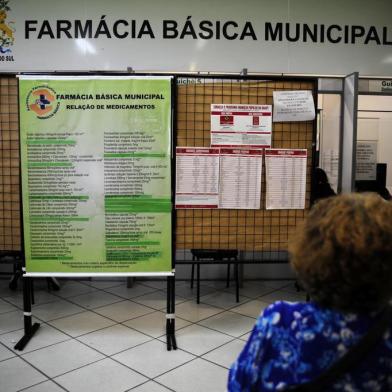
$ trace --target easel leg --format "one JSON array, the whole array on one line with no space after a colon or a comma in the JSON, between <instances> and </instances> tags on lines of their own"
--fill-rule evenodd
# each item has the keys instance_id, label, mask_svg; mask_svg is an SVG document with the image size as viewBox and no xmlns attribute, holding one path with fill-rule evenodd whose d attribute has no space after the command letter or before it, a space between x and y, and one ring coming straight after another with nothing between
<instances>
[{"instance_id":1,"label":"easel leg","mask_svg":"<svg viewBox=\"0 0 392 392\"><path fill-rule=\"evenodd\" d=\"M201 264L197 263L197 304L201 303L200 302L200 265Z\"/></svg>"},{"instance_id":2,"label":"easel leg","mask_svg":"<svg viewBox=\"0 0 392 392\"><path fill-rule=\"evenodd\" d=\"M167 347L167 351L175 350L177 349L177 345L175 337L175 278L176 277L172 276L167 278L167 304L166 325Z\"/></svg>"},{"instance_id":3,"label":"easel leg","mask_svg":"<svg viewBox=\"0 0 392 392\"><path fill-rule=\"evenodd\" d=\"M24 335L14 347L14 349L22 351L38 329L40 325L39 323L32 324L31 301L31 282L30 278L23 276L23 292L24 314Z\"/></svg>"},{"instance_id":4,"label":"easel leg","mask_svg":"<svg viewBox=\"0 0 392 392\"><path fill-rule=\"evenodd\" d=\"M191 272L191 283L190 288L193 289L194 277L194 275L195 263L192 263ZM193 260L194 262L194 258L193 256Z\"/></svg>"},{"instance_id":5,"label":"easel leg","mask_svg":"<svg viewBox=\"0 0 392 392\"><path fill-rule=\"evenodd\" d=\"M238 304L239 300L239 265L237 261L235 264L235 272L236 288L236 301Z\"/></svg>"},{"instance_id":6,"label":"easel leg","mask_svg":"<svg viewBox=\"0 0 392 392\"><path fill-rule=\"evenodd\" d=\"M134 278L132 277L127 277L127 288L132 288L134 284Z\"/></svg>"},{"instance_id":7,"label":"easel leg","mask_svg":"<svg viewBox=\"0 0 392 392\"><path fill-rule=\"evenodd\" d=\"M230 273L231 265L232 264L228 263L227 268L227 273L226 284L226 288L228 288L230 283Z\"/></svg>"}]
</instances>

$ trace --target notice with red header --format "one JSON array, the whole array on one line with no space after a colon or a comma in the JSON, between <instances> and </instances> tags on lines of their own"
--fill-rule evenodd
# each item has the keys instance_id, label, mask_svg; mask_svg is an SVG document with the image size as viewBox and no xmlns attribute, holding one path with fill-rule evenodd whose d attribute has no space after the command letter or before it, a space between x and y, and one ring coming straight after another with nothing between
<instances>
[{"instance_id":1,"label":"notice with red header","mask_svg":"<svg viewBox=\"0 0 392 392\"><path fill-rule=\"evenodd\" d=\"M260 209L262 161L263 150L245 149L221 148L220 165L220 189L219 208L236 209Z\"/></svg>"},{"instance_id":2,"label":"notice with red header","mask_svg":"<svg viewBox=\"0 0 392 392\"><path fill-rule=\"evenodd\" d=\"M266 209L305 209L306 180L307 154L307 149L265 149L266 180Z\"/></svg>"},{"instance_id":3,"label":"notice with red header","mask_svg":"<svg viewBox=\"0 0 392 392\"><path fill-rule=\"evenodd\" d=\"M211 147L233 147L256 148L267 148L271 147L272 122L272 105L254 105L232 104L211 104Z\"/></svg>"},{"instance_id":4,"label":"notice with red header","mask_svg":"<svg viewBox=\"0 0 392 392\"><path fill-rule=\"evenodd\" d=\"M219 148L206 148L176 147L176 193L175 208L218 208L219 200Z\"/></svg>"}]
</instances>

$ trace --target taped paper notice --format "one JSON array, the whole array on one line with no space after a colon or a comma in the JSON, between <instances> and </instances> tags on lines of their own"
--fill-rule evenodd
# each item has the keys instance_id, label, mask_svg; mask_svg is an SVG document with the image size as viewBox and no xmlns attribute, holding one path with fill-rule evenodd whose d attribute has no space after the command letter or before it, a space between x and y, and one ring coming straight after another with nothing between
<instances>
[{"instance_id":1,"label":"taped paper notice","mask_svg":"<svg viewBox=\"0 0 392 392\"><path fill-rule=\"evenodd\" d=\"M310 90L303 90L301 91L277 91L273 92L273 100L274 104L273 115L273 121L276 122L305 121L310 121L315 119L315 108L312 93Z\"/></svg>"},{"instance_id":2,"label":"taped paper notice","mask_svg":"<svg viewBox=\"0 0 392 392\"><path fill-rule=\"evenodd\" d=\"M267 105L211 104L211 147L233 147L256 148L266 148L271 146L272 122L272 105Z\"/></svg>"}]
</instances>

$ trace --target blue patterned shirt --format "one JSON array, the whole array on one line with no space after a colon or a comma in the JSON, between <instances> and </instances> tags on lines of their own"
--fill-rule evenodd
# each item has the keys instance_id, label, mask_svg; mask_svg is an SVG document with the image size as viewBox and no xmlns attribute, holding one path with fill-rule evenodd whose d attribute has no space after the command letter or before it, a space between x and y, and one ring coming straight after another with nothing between
<instances>
[{"instance_id":1,"label":"blue patterned shirt","mask_svg":"<svg viewBox=\"0 0 392 392\"><path fill-rule=\"evenodd\" d=\"M294 385L310 381L325 370L363 336L374 321L375 315L344 314L323 308L313 303L292 303L279 301L268 307L258 319L249 339L237 360L231 367L228 382L228 391L233 392L242 392L251 391L252 386L257 385L257 391L278 391ZM333 391L358 392L367 391L388 392L392 391L392 327L384 335L380 342L353 371L335 382L328 390Z\"/></svg>"}]
</instances>

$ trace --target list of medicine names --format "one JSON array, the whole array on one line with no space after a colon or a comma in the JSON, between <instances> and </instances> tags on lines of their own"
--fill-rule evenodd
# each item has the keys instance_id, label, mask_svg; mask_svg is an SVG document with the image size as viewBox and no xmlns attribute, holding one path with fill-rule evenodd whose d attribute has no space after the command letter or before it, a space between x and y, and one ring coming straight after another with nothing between
<instances>
[{"instance_id":1,"label":"list of medicine names","mask_svg":"<svg viewBox=\"0 0 392 392\"><path fill-rule=\"evenodd\" d=\"M220 195L219 208L236 209L260 209L262 161L262 150L236 149L226 149L222 148L220 159Z\"/></svg>"},{"instance_id":2,"label":"list of medicine names","mask_svg":"<svg viewBox=\"0 0 392 392\"><path fill-rule=\"evenodd\" d=\"M266 173L266 209L305 209L306 182L307 149L265 149Z\"/></svg>"},{"instance_id":3,"label":"list of medicine names","mask_svg":"<svg viewBox=\"0 0 392 392\"><path fill-rule=\"evenodd\" d=\"M90 218L95 212L95 202L88 194L89 185L95 174L102 167L102 157L87 153L78 149L78 145L85 136L84 132L75 132L49 133L27 133L26 145L28 174L27 178L29 193L29 206L30 236L31 242L30 253L32 259L51 260L49 259L63 260L72 263L73 256L75 249L82 248Z\"/></svg>"},{"instance_id":4,"label":"list of medicine names","mask_svg":"<svg viewBox=\"0 0 392 392\"><path fill-rule=\"evenodd\" d=\"M83 132L66 132L64 133L28 133L26 144L28 164L29 212L31 247L30 252L32 260L62 260L62 263L72 267L75 254L82 249L90 236L94 217L103 213L101 209L105 205L106 260L116 262L120 267L125 261L158 257L159 252L142 247L138 250L115 246L120 242L139 243L146 237L160 237L164 226L159 215L134 213L131 206L120 214L117 207L124 205L124 198L141 197L145 196L154 203L153 189L158 189L170 197L170 183L167 179L170 172L169 161L164 153L154 153L147 148L156 141L149 135L109 132L103 133L104 154L88 141L88 135ZM103 195L114 198L99 201L92 195ZM101 268L102 263L96 266Z\"/></svg>"},{"instance_id":5,"label":"list of medicine names","mask_svg":"<svg viewBox=\"0 0 392 392\"><path fill-rule=\"evenodd\" d=\"M164 146L160 146L161 151L157 151L158 141L155 134L134 130L130 132L120 132L108 131L104 133L104 174L105 218L106 260L119 264L134 264L141 260L150 260L160 257L160 242L170 219L170 158L164 150ZM164 216L160 213L164 211L169 212Z\"/></svg>"},{"instance_id":6,"label":"list of medicine names","mask_svg":"<svg viewBox=\"0 0 392 392\"><path fill-rule=\"evenodd\" d=\"M219 199L219 149L209 148L176 148L176 169L177 173L176 182L176 208L217 208Z\"/></svg>"},{"instance_id":7,"label":"list of medicine names","mask_svg":"<svg viewBox=\"0 0 392 392\"><path fill-rule=\"evenodd\" d=\"M117 195L138 196L147 195L151 196L155 193L164 193L170 196L170 185L167 174L170 172L169 160L165 151L156 151L155 147L159 144L154 134L150 134L140 131L116 132L107 130L104 134L104 192L106 196L111 195Z\"/></svg>"}]
</instances>

